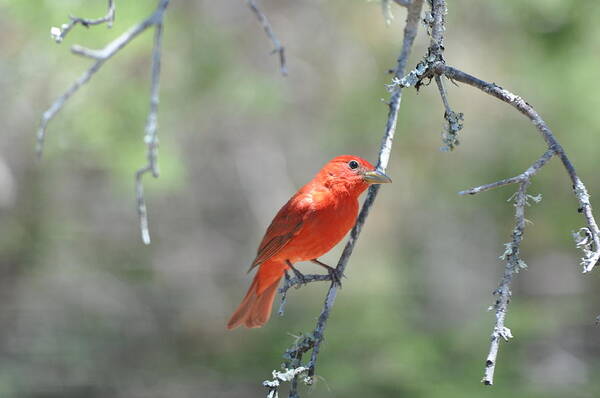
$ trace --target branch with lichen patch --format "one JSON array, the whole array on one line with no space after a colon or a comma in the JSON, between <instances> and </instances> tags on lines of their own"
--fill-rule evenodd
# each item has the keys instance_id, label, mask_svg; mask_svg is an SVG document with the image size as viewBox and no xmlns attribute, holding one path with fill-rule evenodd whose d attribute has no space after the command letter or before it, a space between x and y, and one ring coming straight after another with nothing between
<instances>
[{"instance_id":1,"label":"branch with lichen patch","mask_svg":"<svg viewBox=\"0 0 600 398\"><path fill-rule=\"evenodd\" d=\"M496 319L491 336L491 342L490 347L485 364L484 376L482 382L486 385L492 385L493 383L497 356L501 339L507 341L513 337L511 330L505 326L506 315L511 296L511 284L516 274L522 269L526 268L526 263L520 258L520 247L523 237L525 225L525 208L528 203L527 187L530 183L530 177L524 177L519 184L519 188L515 196L515 226L513 230L511 242L506 244L506 248L504 253L500 258L506 260L506 263L502 279L498 287L493 294L498 297L494 305L490 307L490 310L494 310Z\"/></svg>"},{"instance_id":2,"label":"branch with lichen patch","mask_svg":"<svg viewBox=\"0 0 600 398\"><path fill-rule=\"evenodd\" d=\"M578 175L566 153L546 123L532 106L520 97L493 83L489 83L468 74L455 68L444 65L440 65L435 68L434 73L442 74L455 81L464 83L477 88L486 93L512 106L529 119L539 132L550 150L554 151L561 161L571 180L573 192L579 203L578 212L583 214L587 225L579 230L580 234L576 234L576 246L584 251L581 263L584 274L590 271L600 262L600 230L593 214L589 194L583 182Z\"/></svg>"},{"instance_id":3,"label":"branch with lichen patch","mask_svg":"<svg viewBox=\"0 0 600 398\"><path fill-rule=\"evenodd\" d=\"M570 160L548 126L531 105L518 96L495 84L486 82L459 70L446 65L443 58L446 6L445 0L429 0L432 12L425 16L424 20L431 38L427 53L414 69L402 78L398 77L390 84L389 89L414 86L417 90L428 81L435 79L446 110L447 131L443 138L447 148L451 149L457 143L456 134L462 127L462 114L456 114L450 109L443 83L443 77L470 85L513 106L533 123L546 143L548 150L527 170L518 176L506 179L461 192L461 194L474 194L509 184L519 184L520 188L517 197L517 224L513 240L507 247L507 269L498 290L500 297L495 306L497 320L492 337L492 346L486 362L486 369L483 383L492 385L499 339L512 337L503 324L510 293L509 287L512 276L518 269L515 265L518 258L518 245L523 237L515 235L524 228L519 215L528 199L539 199L526 194L526 189L532 176L540 169L555 155L559 157L571 180L573 191L579 203L578 211L583 214L587 225L572 234L577 246L584 252L581 261L584 273L592 270L594 266L600 262L600 231L594 218L588 192L585 186L577 174Z\"/></svg>"},{"instance_id":4,"label":"branch with lichen patch","mask_svg":"<svg viewBox=\"0 0 600 398\"><path fill-rule=\"evenodd\" d=\"M450 106L447 98L447 94L443 83L442 76L436 75L435 80L445 109L444 118L446 120L446 124L442 133L442 141L444 145L440 149L445 152L451 151L460 144L458 137L459 130L462 130L464 117L463 113L453 111Z\"/></svg>"},{"instance_id":5,"label":"branch with lichen patch","mask_svg":"<svg viewBox=\"0 0 600 398\"><path fill-rule=\"evenodd\" d=\"M511 295L510 287L516 273L527 267L525 262L520 257L520 247L525 226L525 208L528 204L528 198L538 203L541 199L541 195L533 196L527 194L527 188L530 184L533 177L556 153L554 149L549 149L525 171L517 176L466 190L459 193L463 195L474 195L495 188L511 184L519 184L519 190L508 200L514 200L515 209L515 224L511 242L505 244L505 252L499 257L506 261L503 276L498 288L492 293L498 297L494 305L488 309L495 310L496 321L491 336L491 344L485 364L484 376L482 382L487 385L493 384L496 361L501 339L507 341L513 337L510 329L505 326L505 320Z\"/></svg>"}]
</instances>

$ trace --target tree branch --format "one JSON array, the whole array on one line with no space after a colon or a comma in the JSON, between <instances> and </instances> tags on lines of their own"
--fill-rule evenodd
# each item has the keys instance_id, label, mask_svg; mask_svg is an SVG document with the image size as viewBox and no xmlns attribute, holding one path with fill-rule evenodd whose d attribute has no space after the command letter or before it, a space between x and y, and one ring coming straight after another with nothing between
<instances>
[{"instance_id":1,"label":"tree branch","mask_svg":"<svg viewBox=\"0 0 600 398\"><path fill-rule=\"evenodd\" d=\"M254 0L245 0L247 4L251 10L255 15L262 26L265 32L268 37L272 42L274 46L272 53L273 54L277 53L279 57L280 67L280 71L283 76L286 76L288 72L286 64L285 51L279 40L278 40L273 31L267 16L263 13Z\"/></svg>"},{"instance_id":2,"label":"tree branch","mask_svg":"<svg viewBox=\"0 0 600 398\"><path fill-rule=\"evenodd\" d=\"M301 337L299 341L287 350L285 356L285 367L291 369L298 368L301 364L303 354L312 350L311 357L306 370L307 375L304 381L308 384L313 384L320 347L323 341L326 325L335 301L339 287L336 283L332 283L325 297L324 304L314 330L311 334ZM389 161L402 95L402 87L397 86L391 89L390 99L388 103L389 108L385 130L380 147L377 169L384 172ZM408 10L401 53L397 60L397 64L394 70L394 80L402 76L405 70L417 32L422 8L423 0L413 0ZM349 239L337 264L336 271L339 275L343 275L354 248L366 219L379 191L379 185L373 185L369 188L367 196L359 214L355 225L351 231ZM299 397L297 389L297 379L300 374L295 374L292 379L288 398L295 398ZM276 389L269 387L268 395L274 396Z\"/></svg>"},{"instance_id":3,"label":"tree branch","mask_svg":"<svg viewBox=\"0 0 600 398\"><path fill-rule=\"evenodd\" d=\"M435 79L445 109L444 118L446 120L446 124L442 133L442 141L444 146L440 147L442 151L452 151L455 147L459 145L458 134L461 129L462 131L464 117L463 113L458 113L453 111L450 106L447 98L447 94L443 82L443 77L436 74Z\"/></svg>"},{"instance_id":4,"label":"tree branch","mask_svg":"<svg viewBox=\"0 0 600 398\"><path fill-rule=\"evenodd\" d=\"M506 315L511 296L511 285L516 273L527 267L525 262L520 257L520 247L525 226L525 207L528 203L528 199L540 202L541 196L535 197L527 194L527 188L530 184L532 178L556 153L554 149L549 149L525 171L517 176L481 186L460 192L463 195L468 194L472 195L509 184L519 184L519 188L514 198L515 202L515 225L512 236L512 241L505 244L505 251L500 258L505 259L506 263L503 276L498 288L492 294L499 296L490 310L495 310L496 321L491 336L491 344L485 364L484 376L482 382L486 385L492 385L493 383L497 356L501 339L507 341L513 337L510 329L505 326Z\"/></svg>"},{"instance_id":5,"label":"tree branch","mask_svg":"<svg viewBox=\"0 0 600 398\"><path fill-rule=\"evenodd\" d=\"M460 195L472 195L476 194L499 187L511 184L521 183L526 180L528 180L542 168L556 153L553 149L549 149L531 166L525 171L517 176L505 179L459 192Z\"/></svg>"},{"instance_id":6,"label":"tree branch","mask_svg":"<svg viewBox=\"0 0 600 398\"><path fill-rule=\"evenodd\" d=\"M512 106L532 121L546 143L549 149L554 151L560 159L571 180L573 192L579 203L578 211L583 214L587 226L580 230L584 236L580 239L576 237L576 245L582 249L584 254L581 260L584 274L591 271L600 260L600 230L592 212L590 197L584 184L577 174L573 165L562 147L546 123L532 106L520 97L493 83L489 83L449 66L437 65L434 70L435 73L442 74L454 80L473 86L494 97Z\"/></svg>"},{"instance_id":7,"label":"tree branch","mask_svg":"<svg viewBox=\"0 0 600 398\"><path fill-rule=\"evenodd\" d=\"M150 107L145 128L145 134L144 141L147 146L147 164L138 170L135 175L136 187L136 194L138 213L140 224L140 229L143 242L147 245L151 243L148 225L148 220L142 181L143 175L149 172L155 178L159 178L158 157L158 146L157 127L159 96L159 85L161 61L161 50L163 25L162 20L156 24L152 57L151 88L150 103Z\"/></svg>"},{"instance_id":8,"label":"tree branch","mask_svg":"<svg viewBox=\"0 0 600 398\"><path fill-rule=\"evenodd\" d=\"M331 275L327 274L305 274L302 279L296 277L290 278L286 271L283 285L278 291L281 295L281 301L278 313L281 317L284 315L285 306L287 297L287 292L290 288L294 287L298 288L305 285L309 283L323 281L332 281Z\"/></svg>"},{"instance_id":9,"label":"tree branch","mask_svg":"<svg viewBox=\"0 0 600 398\"><path fill-rule=\"evenodd\" d=\"M158 154L157 121L157 115L159 99L159 84L162 36L164 14L171 0L159 0L157 7L150 16L121 35L100 50L93 50L77 45L72 46L71 51L75 54L85 56L97 61L77 79L70 88L58 98L43 115L37 134L36 150L38 157L42 156L48 123L61 111L68 99L80 89L102 67L105 62L111 58L140 34L150 27L155 27L154 44L152 55L152 65L150 107L146 123L144 140L148 148L147 155L148 164L136 172L135 178L137 207L139 216L142 239L145 244L150 244L147 213L142 182L142 178L145 173L151 172L154 177L159 177L157 158ZM112 23L115 13L113 1L109 1L109 11L106 17L96 20L73 19L73 26L78 22L85 26L107 22ZM62 37L69 31L63 28ZM110 17L110 21L106 18Z\"/></svg>"},{"instance_id":10,"label":"tree branch","mask_svg":"<svg viewBox=\"0 0 600 398\"><path fill-rule=\"evenodd\" d=\"M486 359L484 375L482 382L486 385L492 385L498 351L501 339L507 341L513 337L510 329L504 325L508 306L511 296L511 283L515 276L521 269L526 268L526 264L520 259L520 247L523 237L525 225L525 208L528 199L527 188L530 183L530 177L525 177L519 184L519 188L516 194L515 201L515 225L512 235L512 241L506 244L506 249L501 258L506 260L506 263L503 276L499 286L493 294L499 296L495 303L490 309L494 309L496 320L491 336L491 343L488 355Z\"/></svg>"},{"instance_id":11,"label":"tree branch","mask_svg":"<svg viewBox=\"0 0 600 398\"><path fill-rule=\"evenodd\" d=\"M509 338L510 330L505 334L504 321L510 292L509 288L514 270L514 261L519 261L518 250L522 237L523 225L521 221L524 212L522 202L527 199L526 189L530 182L530 178L555 155L560 158L572 182L572 187L579 204L578 211L584 215L587 226L572 234L578 247L584 252L581 261L584 273L591 271L600 260L600 231L592 213L592 209L587 189L577 174L570 160L550 129L534 108L520 97L493 83L489 83L456 69L446 65L443 57L445 24L444 17L447 11L445 0L429 0L432 12L426 16L425 23L429 25L431 39L427 54L417 66L405 76L394 80L390 88L415 86L416 90L422 86L425 79L435 79L446 110L445 117L449 124L448 135L443 138L450 150L455 141L447 142L446 138L453 140L457 137L451 134L453 121L462 128L462 113L459 119L454 117L450 120L446 117L450 109L442 81L443 75L453 81L462 82L477 88L509 104L531 120L546 143L548 150L528 170L517 176L460 192L462 194L474 194L505 185L516 183L521 184L517 197L517 222L510 247L516 251L504 252L509 260L499 289L500 299L495 304L497 321L492 336L492 346L486 362L486 368L483 382L488 385L492 384L499 341L499 337Z\"/></svg>"},{"instance_id":12,"label":"tree branch","mask_svg":"<svg viewBox=\"0 0 600 398\"><path fill-rule=\"evenodd\" d=\"M114 0L108 0L108 9L107 14L103 17L96 19L87 19L78 17L70 16L70 22L66 24L63 24L60 28L56 27L51 27L51 35L57 43L61 43L69 32L75 25L80 24L88 28L91 26L106 23L107 27L111 28L114 22L115 16L115 5Z\"/></svg>"}]
</instances>

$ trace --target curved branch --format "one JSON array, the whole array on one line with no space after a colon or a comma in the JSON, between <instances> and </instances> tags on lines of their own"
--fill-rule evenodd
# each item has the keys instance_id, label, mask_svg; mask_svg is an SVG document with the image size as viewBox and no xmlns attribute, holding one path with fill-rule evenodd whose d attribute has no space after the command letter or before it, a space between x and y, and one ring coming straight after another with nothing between
<instances>
[{"instance_id":1,"label":"curved branch","mask_svg":"<svg viewBox=\"0 0 600 398\"><path fill-rule=\"evenodd\" d=\"M429 25L431 40L426 56L415 68L402 78L398 77L392 81L391 88L414 86L417 90L422 86L425 79L435 79L446 110L445 118L448 122L448 136L444 138L444 142L451 150L455 142L456 134L451 134L453 123L458 129L462 128L462 117L447 117L451 111L441 77L446 77L452 81L459 81L477 88L511 105L528 118L534 124L546 143L548 150L528 170L517 176L460 192L460 194L474 194L505 185L516 183L520 185L517 195L517 222L513 235L513 242L507 244L505 255L509 260L499 289L494 292L501 295L495 306L497 320L492 337L492 345L486 361L486 368L483 382L487 385L493 384L493 377L500 336L509 339L510 331L503 326L510 294L509 286L515 271L514 261L521 263L518 252L524 226L524 204L528 198L537 199L526 194L526 189L530 182L531 177L555 155L560 158L572 182L572 187L579 204L578 211L584 215L587 226L572 234L577 245L583 252L581 263L584 273L591 271L600 260L600 231L592 213L592 209L587 189L577 174L570 160L550 129L534 108L520 97L493 83L486 82L457 69L446 65L443 57L445 24L444 17L447 11L445 0L429 0L432 12L426 16L425 23ZM446 142L447 137L452 141Z\"/></svg>"},{"instance_id":2,"label":"curved branch","mask_svg":"<svg viewBox=\"0 0 600 398\"><path fill-rule=\"evenodd\" d=\"M434 73L445 75L449 78L472 86L512 106L525 116L530 119L542 136L549 149L554 151L560 159L572 182L572 189L579 203L578 211L583 214L587 225L585 229L586 240L577 242L578 246L582 248L584 252L581 262L584 274L591 271L600 260L600 230L592 212L592 207L590 201L590 196L584 184L577 174L573 165L563 149L546 123L532 106L520 97L493 83L489 83L450 66L438 64L433 69Z\"/></svg>"}]
</instances>

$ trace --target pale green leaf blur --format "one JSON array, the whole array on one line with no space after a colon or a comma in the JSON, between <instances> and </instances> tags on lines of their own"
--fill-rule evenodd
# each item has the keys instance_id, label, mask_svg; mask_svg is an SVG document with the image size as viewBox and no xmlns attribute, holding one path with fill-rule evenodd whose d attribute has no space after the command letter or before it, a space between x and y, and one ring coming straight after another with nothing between
<instances>
[{"instance_id":1,"label":"pale green leaf blur","mask_svg":"<svg viewBox=\"0 0 600 398\"><path fill-rule=\"evenodd\" d=\"M91 63L70 53L73 43L98 49L150 13L156 2L118 1L114 27L75 28L60 46L50 39L50 28L66 22L69 14L96 18L105 12L105 1L50 1L0 0L0 397L55 398L136 397L263 397L262 381L281 365L283 353L298 333L312 331L327 286L315 284L290 292L285 317L274 316L264 329L225 331L225 323L252 279L246 272L265 229L278 208L331 157L348 152L375 161L386 118L386 86L400 49L405 10L391 3L394 19L387 26L379 3L360 0L261 1L287 51L289 77L281 77L271 44L243 1L172 1L165 23L159 122L161 178L145 178L153 244L147 248L140 241L132 175L145 161L143 130L149 102L149 60L153 34L147 31L106 64L49 125L45 156L38 162L34 154L35 133L42 113ZM512 229L514 207L507 201L515 187L506 187L472 197L459 197L458 191L520 173L546 150L532 123L510 107L467 86L446 84L453 111L465 113L457 149L443 153L444 110L435 85L405 92L389 172L395 183L383 187L356 247L328 326L318 365L319 383L303 397L424 397L596 397L600 388L600 328L593 323L600 310L599 270L583 276L571 233L584 225L565 172L555 159L537 175L528 193L544 198L528 207L522 255L529 267L518 274L506 323L516 338L501 346L493 389L480 384L494 316L487 311L504 266L500 258ZM600 210L599 152L600 148L600 24L600 3L593 1L459 1L449 2L446 54L447 63L516 92L537 108L562 143ZM422 26L409 66L417 63L429 43ZM334 265L342 249L338 247L320 260Z\"/></svg>"}]
</instances>

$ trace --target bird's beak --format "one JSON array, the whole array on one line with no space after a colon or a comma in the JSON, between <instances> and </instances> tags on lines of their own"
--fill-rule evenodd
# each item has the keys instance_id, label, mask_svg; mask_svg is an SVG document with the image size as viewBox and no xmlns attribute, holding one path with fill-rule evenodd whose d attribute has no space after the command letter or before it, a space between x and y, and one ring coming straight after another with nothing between
<instances>
[{"instance_id":1,"label":"bird's beak","mask_svg":"<svg viewBox=\"0 0 600 398\"><path fill-rule=\"evenodd\" d=\"M363 174L363 180L369 184L377 184L390 183L392 182L391 178L386 175L383 173L377 170L372 170L374 171L368 171Z\"/></svg>"}]
</instances>

